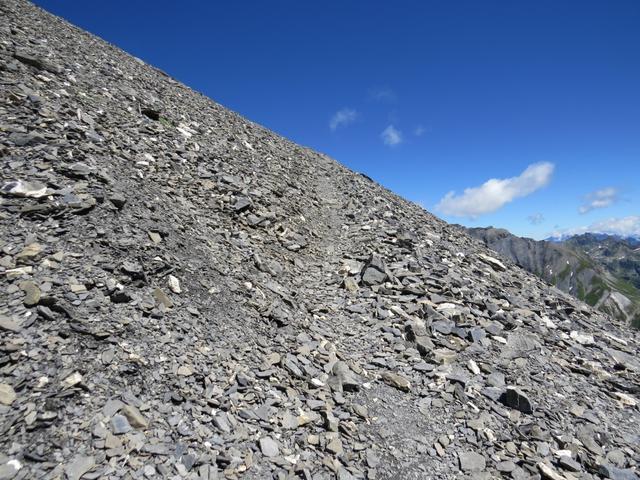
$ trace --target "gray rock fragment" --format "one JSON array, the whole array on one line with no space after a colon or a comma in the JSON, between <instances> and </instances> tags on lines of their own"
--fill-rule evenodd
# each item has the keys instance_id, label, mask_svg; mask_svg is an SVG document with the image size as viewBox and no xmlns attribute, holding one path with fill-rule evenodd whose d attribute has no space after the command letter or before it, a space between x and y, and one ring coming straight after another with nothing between
<instances>
[{"instance_id":1,"label":"gray rock fragment","mask_svg":"<svg viewBox=\"0 0 640 480\"><path fill-rule=\"evenodd\" d=\"M481 455L476 452L470 451L466 451L464 452L459 452L458 456L460 468L463 472L480 472L486 469L486 459Z\"/></svg>"},{"instance_id":2,"label":"gray rock fragment","mask_svg":"<svg viewBox=\"0 0 640 480\"><path fill-rule=\"evenodd\" d=\"M263 455L269 458L276 457L279 453L279 447L276 441L269 437L264 437L259 440L259 444L261 451Z\"/></svg>"},{"instance_id":3,"label":"gray rock fragment","mask_svg":"<svg viewBox=\"0 0 640 480\"><path fill-rule=\"evenodd\" d=\"M117 435L126 433L131 432L132 428L129 422L125 416L120 414L117 414L112 417L111 421L111 425L113 433Z\"/></svg>"},{"instance_id":4,"label":"gray rock fragment","mask_svg":"<svg viewBox=\"0 0 640 480\"><path fill-rule=\"evenodd\" d=\"M500 401L505 405L510 408L512 408L521 412L527 414L533 413L533 409L532 404L528 397L520 391L515 388L509 387L500 397Z\"/></svg>"},{"instance_id":5,"label":"gray rock fragment","mask_svg":"<svg viewBox=\"0 0 640 480\"><path fill-rule=\"evenodd\" d=\"M65 472L67 480L79 480L86 473L92 470L95 466L95 460L93 456L76 456L65 468Z\"/></svg>"},{"instance_id":6,"label":"gray rock fragment","mask_svg":"<svg viewBox=\"0 0 640 480\"><path fill-rule=\"evenodd\" d=\"M604 477L613 480L639 480L640 476L638 476L637 472L631 469L622 469L608 464L604 464L599 467L598 473Z\"/></svg>"},{"instance_id":7,"label":"gray rock fragment","mask_svg":"<svg viewBox=\"0 0 640 480\"><path fill-rule=\"evenodd\" d=\"M405 377L399 374L392 372L383 372L381 375L382 380L389 385L398 389L406 391L409 391L411 387L410 381Z\"/></svg>"},{"instance_id":8,"label":"gray rock fragment","mask_svg":"<svg viewBox=\"0 0 640 480\"><path fill-rule=\"evenodd\" d=\"M354 392L359 390L360 386L360 382L355 374L354 374L346 363L342 361L337 361L332 368L332 374L328 381L328 385L335 391L341 392L343 391Z\"/></svg>"}]
</instances>

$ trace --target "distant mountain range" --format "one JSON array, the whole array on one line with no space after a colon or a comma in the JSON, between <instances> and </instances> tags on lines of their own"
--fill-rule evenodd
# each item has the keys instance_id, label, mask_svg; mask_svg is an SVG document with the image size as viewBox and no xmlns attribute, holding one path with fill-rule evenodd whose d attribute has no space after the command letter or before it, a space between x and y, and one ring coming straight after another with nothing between
<instances>
[{"instance_id":1,"label":"distant mountain range","mask_svg":"<svg viewBox=\"0 0 640 480\"><path fill-rule=\"evenodd\" d=\"M464 228L470 235L480 240L490 248L502 255L509 258L526 270L537 275L546 281L610 315L640 328L640 243L638 239L588 233L550 241L541 241L515 236L505 229L488 228Z\"/></svg>"},{"instance_id":2,"label":"distant mountain range","mask_svg":"<svg viewBox=\"0 0 640 480\"><path fill-rule=\"evenodd\" d=\"M582 236L586 236L598 241L600 240L613 239L627 243L632 246L640 246L640 236L628 236L612 235L604 233L586 233L582 234L560 234L548 237L544 240L551 242L557 243L561 243L573 238Z\"/></svg>"}]
</instances>

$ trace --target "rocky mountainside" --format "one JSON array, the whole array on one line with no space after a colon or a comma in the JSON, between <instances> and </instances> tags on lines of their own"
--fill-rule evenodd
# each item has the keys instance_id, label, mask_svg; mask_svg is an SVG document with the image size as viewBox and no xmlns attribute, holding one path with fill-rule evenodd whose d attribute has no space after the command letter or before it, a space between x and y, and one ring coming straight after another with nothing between
<instances>
[{"instance_id":1,"label":"rocky mountainside","mask_svg":"<svg viewBox=\"0 0 640 480\"><path fill-rule=\"evenodd\" d=\"M515 236L506 230L489 227L465 229L468 234L480 240L491 249L512 260L527 271L531 272L601 311L633 326L640 327L640 251L629 241L612 237L586 234L569 238L560 242L539 241Z\"/></svg>"},{"instance_id":2,"label":"rocky mountainside","mask_svg":"<svg viewBox=\"0 0 640 480\"><path fill-rule=\"evenodd\" d=\"M448 224L325 156L296 145L227 110L139 60L21 0L0 0L0 200L0 479L260 478L347 479L509 478L516 479L635 479L640 461L640 372L638 333L539 280Z\"/></svg>"},{"instance_id":3,"label":"rocky mountainside","mask_svg":"<svg viewBox=\"0 0 640 480\"><path fill-rule=\"evenodd\" d=\"M585 252L588 256L596 261L617 277L633 286L637 289L640 289L640 241L630 238L622 238L611 236L605 236L589 234L580 235L572 237L563 242L564 245L573 249Z\"/></svg>"}]
</instances>

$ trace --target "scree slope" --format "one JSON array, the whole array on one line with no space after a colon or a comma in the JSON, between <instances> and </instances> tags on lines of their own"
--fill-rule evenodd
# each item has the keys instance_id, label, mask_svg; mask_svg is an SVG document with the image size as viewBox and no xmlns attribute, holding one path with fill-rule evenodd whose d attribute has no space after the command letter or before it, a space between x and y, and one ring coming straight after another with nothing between
<instances>
[{"instance_id":1,"label":"scree slope","mask_svg":"<svg viewBox=\"0 0 640 480\"><path fill-rule=\"evenodd\" d=\"M218 478L389 479L469 478L634 479L640 458L638 333L548 285L427 212L325 156L292 143L226 109L117 48L21 0L1 0L0 5L0 413L0 479L214 479Z\"/></svg>"}]
</instances>

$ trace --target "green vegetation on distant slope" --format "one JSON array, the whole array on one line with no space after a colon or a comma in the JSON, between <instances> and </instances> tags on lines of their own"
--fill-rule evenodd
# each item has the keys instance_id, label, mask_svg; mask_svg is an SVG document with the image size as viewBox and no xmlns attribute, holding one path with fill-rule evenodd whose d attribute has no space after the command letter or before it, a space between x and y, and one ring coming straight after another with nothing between
<instances>
[{"instance_id":1,"label":"green vegetation on distant slope","mask_svg":"<svg viewBox=\"0 0 640 480\"><path fill-rule=\"evenodd\" d=\"M615 288L630 299L636 301L640 301L640 291L633 285L629 282L623 279L618 279L614 284Z\"/></svg>"},{"instance_id":2,"label":"green vegetation on distant slope","mask_svg":"<svg viewBox=\"0 0 640 480\"><path fill-rule=\"evenodd\" d=\"M585 297L585 302L592 306L596 305L597 303L602 297L607 287L604 281L599 276L595 276L591 281L591 287L589 291Z\"/></svg>"},{"instance_id":3,"label":"green vegetation on distant slope","mask_svg":"<svg viewBox=\"0 0 640 480\"><path fill-rule=\"evenodd\" d=\"M565 268L559 273L557 278L558 278L562 281L566 279L569 274L570 274L572 269L570 264L567 264Z\"/></svg>"},{"instance_id":4,"label":"green vegetation on distant slope","mask_svg":"<svg viewBox=\"0 0 640 480\"><path fill-rule=\"evenodd\" d=\"M579 273L584 270L588 269L593 268L593 263L583 258L579 257L578 257L580 261L578 268L576 272L577 273Z\"/></svg>"}]
</instances>

